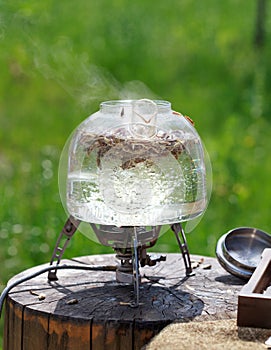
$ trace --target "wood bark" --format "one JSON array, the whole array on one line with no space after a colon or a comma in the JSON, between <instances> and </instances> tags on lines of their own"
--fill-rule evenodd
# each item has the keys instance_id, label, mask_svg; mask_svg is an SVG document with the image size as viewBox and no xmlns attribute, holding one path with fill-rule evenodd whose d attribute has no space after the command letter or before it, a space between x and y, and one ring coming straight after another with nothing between
<instances>
[{"instance_id":1,"label":"wood bark","mask_svg":"<svg viewBox=\"0 0 271 350\"><path fill-rule=\"evenodd\" d=\"M140 305L136 308L129 307L129 302L133 300L133 286L117 283L114 272L69 270L58 270L58 281L48 282L45 274L23 283L11 291L6 302L5 315L4 350L29 350L48 349L52 350L93 349L138 350L167 325L173 322L202 321L206 320L229 319L236 316L238 293L245 282L229 274L221 268L216 259L198 256L192 256L195 275L187 278L181 254L168 254L166 262L161 262L153 267L148 266L140 269L142 279L140 289ZM117 264L114 255L109 254L84 257L62 262L76 264L86 263L96 265L108 265ZM45 265L22 272L11 280L16 279L29 274ZM42 301L38 299L39 294L46 296Z\"/></svg>"}]
</instances>

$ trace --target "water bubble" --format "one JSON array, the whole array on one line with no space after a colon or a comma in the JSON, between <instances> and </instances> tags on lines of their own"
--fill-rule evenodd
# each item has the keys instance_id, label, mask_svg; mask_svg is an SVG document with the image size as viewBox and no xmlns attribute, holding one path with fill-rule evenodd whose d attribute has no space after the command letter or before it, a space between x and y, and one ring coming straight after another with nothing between
<instances>
[{"instance_id":1,"label":"water bubble","mask_svg":"<svg viewBox=\"0 0 271 350\"><path fill-rule=\"evenodd\" d=\"M9 247L8 247L7 251L8 255L13 256L17 255L18 251L17 247L13 245Z\"/></svg>"},{"instance_id":2,"label":"water bubble","mask_svg":"<svg viewBox=\"0 0 271 350\"><path fill-rule=\"evenodd\" d=\"M14 226L13 224L12 231L13 233L18 234L22 233L23 231L23 226L20 224L15 224Z\"/></svg>"},{"instance_id":3,"label":"water bubble","mask_svg":"<svg viewBox=\"0 0 271 350\"><path fill-rule=\"evenodd\" d=\"M0 237L1 239L5 239L8 238L8 230L4 229L3 228L0 232Z\"/></svg>"},{"instance_id":4,"label":"water bubble","mask_svg":"<svg viewBox=\"0 0 271 350\"><path fill-rule=\"evenodd\" d=\"M52 167L52 161L50 159L46 159L42 161L42 166L45 170L53 168Z\"/></svg>"},{"instance_id":5,"label":"water bubble","mask_svg":"<svg viewBox=\"0 0 271 350\"><path fill-rule=\"evenodd\" d=\"M44 170L42 174L44 179L48 180L52 178L53 177L53 173L52 169L51 169L48 168Z\"/></svg>"},{"instance_id":6,"label":"water bubble","mask_svg":"<svg viewBox=\"0 0 271 350\"><path fill-rule=\"evenodd\" d=\"M56 147L53 145L45 145L42 149L42 154L48 157L54 158L58 156L59 151L58 151L57 147Z\"/></svg>"},{"instance_id":7,"label":"water bubble","mask_svg":"<svg viewBox=\"0 0 271 350\"><path fill-rule=\"evenodd\" d=\"M50 249L49 245L46 243L42 243L40 246L40 251L43 253L47 253Z\"/></svg>"}]
</instances>

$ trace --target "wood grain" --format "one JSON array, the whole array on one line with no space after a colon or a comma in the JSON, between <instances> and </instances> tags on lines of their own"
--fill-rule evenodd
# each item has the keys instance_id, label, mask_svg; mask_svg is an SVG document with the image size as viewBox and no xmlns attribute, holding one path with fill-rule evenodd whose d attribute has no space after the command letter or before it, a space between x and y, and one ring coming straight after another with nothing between
<instances>
[{"instance_id":1,"label":"wood grain","mask_svg":"<svg viewBox=\"0 0 271 350\"><path fill-rule=\"evenodd\" d=\"M141 269L142 282L140 288L140 304L138 308L133 308L127 305L133 298L133 286L116 283L115 272L68 270L58 270L58 281L48 283L46 274L42 275L24 283L13 289L8 296L5 313L4 350L37 349L63 350L78 349L108 349L118 350L139 349L163 329L167 325L173 322L184 322L194 320L201 321L206 320L229 319L236 316L238 294L244 282L235 277L228 274L221 268L216 259L198 256L192 256L195 275L189 278L185 277L185 270L181 254L168 254L166 262L162 262L153 267L145 267ZM109 265L116 264L115 256L110 254L89 256L63 261L63 263L79 264L84 263L96 265ZM43 265L25 271L14 277L11 281L31 273L45 266ZM38 294L45 294L45 299L39 301Z\"/></svg>"}]
</instances>

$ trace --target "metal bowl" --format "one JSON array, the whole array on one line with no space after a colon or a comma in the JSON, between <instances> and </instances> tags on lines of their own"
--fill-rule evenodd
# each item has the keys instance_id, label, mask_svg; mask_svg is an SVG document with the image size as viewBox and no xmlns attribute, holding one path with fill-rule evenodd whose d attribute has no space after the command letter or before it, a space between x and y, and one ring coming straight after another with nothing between
<instances>
[{"instance_id":1,"label":"metal bowl","mask_svg":"<svg viewBox=\"0 0 271 350\"><path fill-rule=\"evenodd\" d=\"M218 240L216 248L216 255L221 266L230 273L238 277L245 279L249 279L260 261L262 252L266 248L271 248L271 236L267 233L256 228L240 227L241 228L236 228L226 233Z\"/></svg>"}]
</instances>

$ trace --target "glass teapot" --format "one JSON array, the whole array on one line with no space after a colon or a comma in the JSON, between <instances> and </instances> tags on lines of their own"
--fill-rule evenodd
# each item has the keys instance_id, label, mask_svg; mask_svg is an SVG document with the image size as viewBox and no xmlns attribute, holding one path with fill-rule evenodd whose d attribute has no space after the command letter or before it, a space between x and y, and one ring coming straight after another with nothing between
<instances>
[{"instance_id":1,"label":"glass teapot","mask_svg":"<svg viewBox=\"0 0 271 350\"><path fill-rule=\"evenodd\" d=\"M83 121L75 131L72 137L69 148L66 197L66 206L70 215L83 222L122 227L157 225L162 225L191 220L203 213L207 205L206 173L203 146L199 136L190 119L172 110L169 101L139 100L120 100L103 102L100 106L100 110Z\"/></svg>"}]
</instances>

